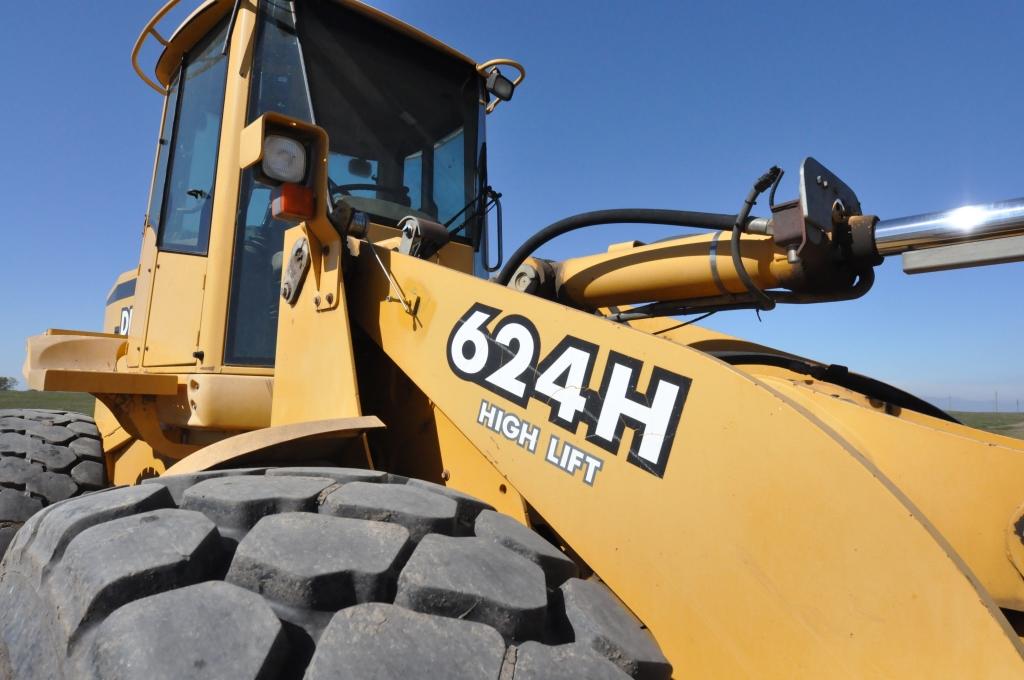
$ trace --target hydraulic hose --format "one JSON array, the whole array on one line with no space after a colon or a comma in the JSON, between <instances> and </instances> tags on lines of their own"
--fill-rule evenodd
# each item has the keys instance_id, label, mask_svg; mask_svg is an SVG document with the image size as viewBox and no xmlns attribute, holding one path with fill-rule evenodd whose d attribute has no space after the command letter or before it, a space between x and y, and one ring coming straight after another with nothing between
<instances>
[{"instance_id":1,"label":"hydraulic hose","mask_svg":"<svg viewBox=\"0 0 1024 680\"><path fill-rule=\"evenodd\" d=\"M740 250L740 235L744 228L748 217L759 196L770 187L774 190L782 176L782 170L777 166L773 166L761 176L751 189L744 201L743 205L732 226L731 247L731 258L737 273L750 295L758 301L758 309L769 311L775 307L775 301L754 283L742 262Z\"/></svg>"},{"instance_id":2,"label":"hydraulic hose","mask_svg":"<svg viewBox=\"0 0 1024 680\"><path fill-rule=\"evenodd\" d=\"M738 215L662 209L609 209L582 213L560 220L540 230L528 239L512 254L495 279L500 285L508 285L519 266L541 246L557 237L580 228L606 224L655 224L716 230L731 230L737 222Z\"/></svg>"}]
</instances>

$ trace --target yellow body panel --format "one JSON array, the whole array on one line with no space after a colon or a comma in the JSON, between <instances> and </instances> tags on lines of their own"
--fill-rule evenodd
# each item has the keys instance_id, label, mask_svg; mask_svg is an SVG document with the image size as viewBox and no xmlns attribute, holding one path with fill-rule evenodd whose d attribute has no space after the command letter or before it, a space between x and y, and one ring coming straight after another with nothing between
<instances>
[{"instance_id":1,"label":"yellow body panel","mask_svg":"<svg viewBox=\"0 0 1024 680\"><path fill-rule=\"evenodd\" d=\"M441 478L446 484L464 490L494 506L496 510L514 517L524 524L529 525L524 499L491 462L479 453L477 448L437 406L432 409L436 424L441 462L444 467Z\"/></svg>"},{"instance_id":2,"label":"yellow body panel","mask_svg":"<svg viewBox=\"0 0 1024 680\"><path fill-rule=\"evenodd\" d=\"M415 323L400 305L386 301L389 284L370 254L361 255L357 280L363 295L353 301L355 319L555 530L651 629L679 672L701 677L935 677L1013 677L1024 672L1021 644L975 576L936 527L867 454L796 401L771 386L702 353L606 321L386 251L380 257L417 309ZM587 443L583 431L569 432L547 424L548 407L532 399L524 409L456 376L443 359L449 337L466 310L481 298L505 315L523 314L537 327L542 355L570 332L601 347L593 375L600 375L610 349L645 362L638 389L646 389L652 366L669 367L693 380L664 477L659 478L627 462L624 450L612 456ZM483 399L545 430L542 442L553 434L601 457L603 465L591 486L549 462L542 444L533 454L477 422ZM1017 474L1017 487L1024 490L1024 473Z\"/></svg>"},{"instance_id":3,"label":"yellow body panel","mask_svg":"<svg viewBox=\"0 0 1024 680\"><path fill-rule=\"evenodd\" d=\"M103 328L105 332L127 336L130 330L134 304L134 294L138 273L137 268L120 274L108 295L104 316Z\"/></svg>"},{"instance_id":4,"label":"yellow body panel","mask_svg":"<svg viewBox=\"0 0 1024 680\"><path fill-rule=\"evenodd\" d=\"M159 252L157 259L142 361L144 367L194 365L196 360L193 354L196 350L204 293L203 286L207 263L205 258L168 252Z\"/></svg>"},{"instance_id":5,"label":"yellow body panel","mask_svg":"<svg viewBox=\"0 0 1024 680\"><path fill-rule=\"evenodd\" d=\"M272 406L271 423L277 425L332 418L348 418L362 415L356 378L347 306L344 287L335 283L333 295L338 296L332 308L320 312L313 298L320 299L314 279L314 271L309 271L295 305L282 304L280 309L274 397ZM311 238L301 226L286 231L284 252L291 252L292 246L299 237ZM335 261L334 268L340 267L340 262Z\"/></svg>"},{"instance_id":6,"label":"yellow body panel","mask_svg":"<svg viewBox=\"0 0 1024 680\"><path fill-rule=\"evenodd\" d=\"M186 474L213 468L228 462L235 462L255 451L264 453L294 457L303 450L307 452L318 444L322 444L317 453L330 451L336 447L339 441L361 437L367 430L383 427L379 419L372 416L315 420L269 427L238 435L208 446L169 467L165 474Z\"/></svg>"},{"instance_id":7,"label":"yellow body panel","mask_svg":"<svg viewBox=\"0 0 1024 680\"><path fill-rule=\"evenodd\" d=\"M134 300L138 302L133 305L132 321L129 336L129 345L126 355L126 366L130 368L139 368L141 364L150 310L150 302L153 290L154 272L156 267L157 251L156 247L157 237L155 229L147 222L144 227L140 257L139 274L136 283Z\"/></svg>"},{"instance_id":8,"label":"yellow body panel","mask_svg":"<svg viewBox=\"0 0 1024 680\"><path fill-rule=\"evenodd\" d=\"M271 410L274 381L272 377L194 373L189 376L187 384L187 396L190 409L187 422L181 423L196 428L214 428L226 430L251 430L268 426L271 421Z\"/></svg>"},{"instance_id":9,"label":"yellow body panel","mask_svg":"<svg viewBox=\"0 0 1024 680\"><path fill-rule=\"evenodd\" d=\"M140 440L132 439L130 444L120 449L108 453L108 477L114 485L136 484L145 479L159 476L165 473L167 469L173 461L165 459L154 452L151 446Z\"/></svg>"},{"instance_id":10,"label":"yellow body panel","mask_svg":"<svg viewBox=\"0 0 1024 680\"><path fill-rule=\"evenodd\" d=\"M1024 579L1007 557L1007 527L1020 518L1018 508L1024 500L1024 454L1019 443L1007 439L1007 445L979 441L972 436L973 430L962 426L935 427L940 421L933 419L928 424L909 422L822 392L808 389L795 381L766 377L765 382L806 407L858 448L895 483L936 526L968 564L1000 606L1024 611Z\"/></svg>"}]
</instances>

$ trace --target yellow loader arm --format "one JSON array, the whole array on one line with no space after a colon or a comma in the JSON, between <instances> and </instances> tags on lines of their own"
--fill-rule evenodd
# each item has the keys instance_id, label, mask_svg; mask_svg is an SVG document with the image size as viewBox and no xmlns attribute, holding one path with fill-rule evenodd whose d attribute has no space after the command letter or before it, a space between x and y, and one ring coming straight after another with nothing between
<instances>
[{"instance_id":1,"label":"yellow loader arm","mask_svg":"<svg viewBox=\"0 0 1024 680\"><path fill-rule=\"evenodd\" d=\"M1005 534L1024 487L1024 451L999 444L980 444L936 426L907 424L883 414L879 417L915 429L932 449L908 453L870 436L888 431L867 417L864 436L852 438L844 423L851 416L821 406L782 379L759 378L689 347L406 256L364 244L355 266L353 319L494 468L509 492L518 494L648 625L678 671L700 677L820 675L858 677L1015 676L1024 671L1023 646L998 609L997 600L1021 602L1024 584L1006 554ZM953 525L983 499L988 526L947 536L930 513ZM445 463L451 485L490 499L498 490L464 485L457 459ZM914 481L922 455L929 453L936 469ZM955 494L942 484L953 473L965 473ZM989 474L970 476L968 462Z\"/></svg>"}]
</instances>

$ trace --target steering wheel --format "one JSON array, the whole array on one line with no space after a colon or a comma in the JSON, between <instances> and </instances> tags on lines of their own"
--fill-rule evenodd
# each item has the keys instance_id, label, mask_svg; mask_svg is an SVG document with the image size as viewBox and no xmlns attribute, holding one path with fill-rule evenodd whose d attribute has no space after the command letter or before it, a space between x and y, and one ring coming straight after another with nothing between
<instances>
[{"instance_id":1,"label":"steering wheel","mask_svg":"<svg viewBox=\"0 0 1024 680\"><path fill-rule=\"evenodd\" d=\"M331 182L331 189L333 194L336 191L344 195L351 195L351 191L365 190L388 194L399 199L404 202L409 202L408 188L404 186L391 186L368 183L358 183L338 185Z\"/></svg>"}]
</instances>

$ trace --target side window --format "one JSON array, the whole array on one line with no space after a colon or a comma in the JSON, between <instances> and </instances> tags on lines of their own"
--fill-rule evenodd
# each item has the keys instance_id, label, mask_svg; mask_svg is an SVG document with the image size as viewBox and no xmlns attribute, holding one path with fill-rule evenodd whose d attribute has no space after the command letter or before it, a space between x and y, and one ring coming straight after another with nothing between
<instances>
[{"instance_id":1,"label":"side window","mask_svg":"<svg viewBox=\"0 0 1024 680\"><path fill-rule=\"evenodd\" d=\"M153 228L159 230L164 194L168 159L173 131L178 98L178 79L177 74L171 84L167 97L164 118L158 141L157 157L147 214L147 221Z\"/></svg>"},{"instance_id":2,"label":"side window","mask_svg":"<svg viewBox=\"0 0 1024 680\"><path fill-rule=\"evenodd\" d=\"M223 106L227 58L220 53L226 29L223 25L197 44L185 58L176 85L177 110L173 117L174 129L169 157L166 162L169 168L161 202L154 197L155 208L162 209L159 221L158 246L161 250L194 254L205 254L208 246L216 166ZM162 137L169 136L166 129Z\"/></svg>"}]
</instances>

